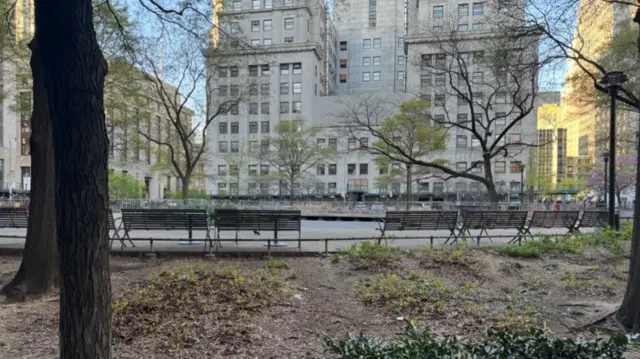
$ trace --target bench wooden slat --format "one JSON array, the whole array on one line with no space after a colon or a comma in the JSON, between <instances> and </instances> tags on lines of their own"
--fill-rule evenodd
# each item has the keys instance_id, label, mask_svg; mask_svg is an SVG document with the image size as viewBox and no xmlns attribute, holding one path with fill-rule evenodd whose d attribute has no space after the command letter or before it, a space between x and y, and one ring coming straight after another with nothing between
<instances>
[{"instance_id":1,"label":"bench wooden slat","mask_svg":"<svg viewBox=\"0 0 640 359\"><path fill-rule=\"evenodd\" d=\"M0 207L0 228L27 228L28 224L28 213L27 208L23 207Z\"/></svg>"},{"instance_id":2,"label":"bench wooden slat","mask_svg":"<svg viewBox=\"0 0 640 359\"><path fill-rule=\"evenodd\" d=\"M382 231L395 230L453 230L456 226L458 218L458 211L387 211L384 220L384 226Z\"/></svg>"},{"instance_id":3,"label":"bench wooden slat","mask_svg":"<svg viewBox=\"0 0 640 359\"><path fill-rule=\"evenodd\" d=\"M214 222L215 228L219 231L238 231L242 230L271 231L301 231L301 212L298 210L249 210L227 209L216 209L214 213Z\"/></svg>"}]
</instances>

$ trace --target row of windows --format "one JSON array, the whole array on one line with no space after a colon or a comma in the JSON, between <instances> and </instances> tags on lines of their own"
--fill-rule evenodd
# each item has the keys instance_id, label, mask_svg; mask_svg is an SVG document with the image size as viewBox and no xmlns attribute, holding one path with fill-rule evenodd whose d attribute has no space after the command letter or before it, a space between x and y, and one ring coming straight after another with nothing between
<instances>
[{"instance_id":1,"label":"row of windows","mask_svg":"<svg viewBox=\"0 0 640 359\"><path fill-rule=\"evenodd\" d=\"M483 101L485 95L481 92L474 92L470 98L465 92L463 95L456 95L457 101L457 106L468 106L471 100L475 104L486 105ZM492 103L497 104L507 104L511 103L512 98L505 92L495 92ZM440 93L436 93L433 99L433 105L438 106L444 106L447 101L447 95ZM425 89L424 88L420 97L425 100L431 101L431 96L429 93L425 93Z\"/></svg>"},{"instance_id":2,"label":"row of windows","mask_svg":"<svg viewBox=\"0 0 640 359\"><path fill-rule=\"evenodd\" d=\"M273 0L252 0L252 9L269 9L273 8ZM234 0L232 3L232 11L242 11L242 0ZM293 0L284 0L283 6L288 7L293 7Z\"/></svg>"},{"instance_id":3,"label":"row of windows","mask_svg":"<svg viewBox=\"0 0 640 359\"><path fill-rule=\"evenodd\" d=\"M249 76L253 77L262 76L270 76L271 72L270 69L270 65L267 64L263 65L249 65L248 70ZM302 73L302 63L284 63L279 65L280 73L281 75L298 74ZM219 67L218 72L218 77L223 78L231 77L236 78L239 76L239 68L236 66L232 66L228 67Z\"/></svg>"},{"instance_id":4,"label":"row of windows","mask_svg":"<svg viewBox=\"0 0 640 359\"><path fill-rule=\"evenodd\" d=\"M227 188L230 195L237 195L239 186L238 183L229 183L219 182L217 185L219 194L227 194ZM259 194L266 195L271 194L270 187L270 183L261 182L263 183L259 183ZM248 190L249 194L258 194L258 183L249 182L248 185ZM328 194L337 194L337 183L333 182L326 183L328 187ZM315 194L325 194L325 183L318 182L316 185ZM299 183L294 183L294 192L299 193L300 186ZM284 183L279 193L287 192Z\"/></svg>"},{"instance_id":5,"label":"row of windows","mask_svg":"<svg viewBox=\"0 0 640 359\"><path fill-rule=\"evenodd\" d=\"M348 49L348 42L346 41L340 41L339 46L340 51L347 51ZM363 48L366 49L370 49L372 44L372 43L371 39L364 39L363 42ZM380 48L381 46L381 38L374 38L373 41L373 48ZM397 39L397 46L401 48L404 47L404 37L403 39L402 37Z\"/></svg>"},{"instance_id":6,"label":"row of windows","mask_svg":"<svg viewBox=\"0 0 640 359\"><path fill-rule=\"evenodd\" d=\"M434 19L440 19L444 18L444 5L436 5L438 6L433 6L432 11L432 15ZM473 16L478 16L483 15L484 11L484 3L477 2L472 4L472 12ZM470 4L466 3L467 4L458 4L458 16L464 17L469 15Z\"/></svg>"},{"instance_id":7,"label":"row of windows","mask_svg":"<svg viewBox=\"0 0 640 359\"><path fill-rule=\"evenodd\" d=\"M286 101L281 101L279 107L279 113L284 114L291 112L292 113L302 113L302 105L301 101L294 101L290 102ZM270 114L270 103L266 102L259 103L253 102L249 104L249 108L248 113L251 114ZM239 115L239 110L237 105L230 107L228 112L232 115Z\"/></svg>"},{"instance_id":8,"label":"row of windows","mask_svg":"<svg viewBox=\"0 0 640 359\"><path fill-rule=\"evenodd\" d=\"M273 30L273 22L271 19L262 20L262 26L260 20L252 20L250 24L251 32L260 32L262 27L262 32L263 31L268 32ZM239 34L241 31L240 22L236 21L232 21L230 24L230 30L231 34ZM294 30L294 18L284 18L283 25L285 30Z\"/></svg>"},{"instance_id":9,"label":"row of windows","mask_svg":"<svg viewBox=\"0 0 640 359\"><path fill-rule=\"evenodd\" d=\"M363 57L362 64L363 67L368 67L372 65L375 66L380 66L381 64L381 57L379 56L375 56L373 57ZM346 69L348 64L346 59L340 59L339 62L340 68ZM397 64L400 65L404 65L405 63L405 57L401 55L397 57Z\"/></svg>"},{"instance_id":10,"label":"row of windows","mask_svg":"<svg viewBox=\"0 0 640 359\"><path fill-rule=\"evenodd\" d=\"M467 147L476 148L480 148L480 142L475 136L461 135L457 135L456 140L456 148L469 148ZM521 144L521 133L510 133L509 136L509 144ZM498 145L504 144L505 138L504 135L498 143ZM471 143L469 147L468 137L471 137Z\"/></svg>"},{"instance_id":11,"label":"row of windows","mask_svg":"<svg viewBox=\"0 0 640 359\"><path fill-rule=\"evenodd\" d=\"M437 73L435 74L427 74L421 75L420 87L425 88L431 87L432 84L436 86L447 86L447 73ZM466 87L468 83L481 85L484 84L484 72L480 71L472 71L470 78L467 73L467 77L460 75L457 76L457 85Z\"/></svg>"}]
</instances>

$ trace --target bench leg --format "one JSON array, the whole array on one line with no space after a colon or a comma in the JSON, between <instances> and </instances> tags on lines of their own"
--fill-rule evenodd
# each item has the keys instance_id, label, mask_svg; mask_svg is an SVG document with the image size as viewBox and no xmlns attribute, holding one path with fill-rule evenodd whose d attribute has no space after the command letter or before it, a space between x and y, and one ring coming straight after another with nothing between
<instances>
[{"instance_id":1,"label":"bench leg","mask_svg":"<svg viewBox=\"0 0 640 359\"><path fill-rule=\"evenodd\" d=\"M301 231L299 231L298 242L298 247L300 253L301 251Z\"/></svg>"}]
</instances>

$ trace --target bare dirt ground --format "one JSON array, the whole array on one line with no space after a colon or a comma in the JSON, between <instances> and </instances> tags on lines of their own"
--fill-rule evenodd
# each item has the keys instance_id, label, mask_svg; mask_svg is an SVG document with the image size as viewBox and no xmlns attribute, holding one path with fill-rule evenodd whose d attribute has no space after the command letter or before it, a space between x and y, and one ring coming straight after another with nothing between
<instances>
[{"instance_id":1,"label":"bare dirt ground","mask_svg":"<svg viewBox=\"0 0 640 359\"><path fill-rule=\"evenodd\" d=\"M384 252L362 257L345 255L328 258L177 260L146 260L114 257L111 262L114 299L113 358L323 358L323 338L330 336L334 338L363 331L390 339L403 328L405 316L443 333L455 333L471 338L482 335L488 327L522 328L530 325L545 326L560 336L589 335L582 325L593 321L615 310L623 295L629 260L594 249L578 254L547 255L534 259L514 258L497 254L490 249L464 250L447 251ZM52 358L57 356L57 296L53 296L25 303L0 303L0 359ZM0 285L8 281L19 266L19 258L0 257ZM607 330L606 322L600 329Z\"/></svg>"}]
</instances>

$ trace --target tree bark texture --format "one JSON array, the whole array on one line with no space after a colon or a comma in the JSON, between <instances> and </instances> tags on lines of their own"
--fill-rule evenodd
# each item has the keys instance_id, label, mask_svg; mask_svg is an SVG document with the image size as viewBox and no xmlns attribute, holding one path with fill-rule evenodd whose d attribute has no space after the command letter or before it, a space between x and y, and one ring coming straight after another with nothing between
<instances>
[{"instance_id":1,"label":"tree bark texture","mask_svg":"<svg viewBox=\"0 0 640 359\"><path fill-rule=\"evenodd\" d=\"M496 204L499 202L499 198L493 178L491 164L491 159L486 157L485 157L483 161L484 169L486 176L486 182L484 183L487 190L488 197L491 204Z\"/></svg>"},{"instance_id":2,"label":"tree bark texture","mask_svg":"<svg viewBox=\"0 0 640 359\"><path fill-rule=\"evenodd\" d=\"M35 0L37 43L42 55L49 108L51 117L56 174L56 194L57 242L60 266L60 357L66 359L107 359L111 357L111 295L107 217L108 195L108 143L104 113L104 81L107 70L107 64L99 48L93 24L92 0Z\"/></svg>"},{"instance_id":3,"label":"tree bark texture","mask_svg":"<svg viewBox=\"0 0 640 359\"><path fill-rule=\"evenodd\" d=\"M21 264L15 276L0 292L15 300L24 300L27 296L42 295L51 291L57 286L58 278L58 272L57 249L55 237L56 230L55 203L55 172L52 134L46 90L43 80L43 70L40 53L35 40L28 44L32 52L30 61L33 83L33 109L31 119L31 136L30 140L32 173L31 192L29 206L29 218L24 251Z\"/></svg>"},{"instance_id":4,"label":"tree bark texture","mask_svg":"<svg viewBox=\"0 0 640 359\"><path fill-rule=\"evenodd\" d=\"M183 178L181 179L182 183L182 197L184 202L187 203L189 198L190 190L190 186L191 174L189 173L190 174L185 174Z\"/></svg>"},{"instance_id":5,"label":"tree bark texture","mask_svg":"<svg viewBox=\"0 0 640 359\"><path fill-rule=\"evenodd\" d=\"M616 315L619 322L626 328L630 329L635 333L640 327L640 201L636 200L634 208L634 216L631 246L631 251L628 277L626 290L622 304ZM636 193L640 193L640 166L638 166L636 174L636 180L635 189ZM638 146L640 146L640 136L638 136ZM640 153L637 158L640 160Z\"/></svg>"}]
</instances>

